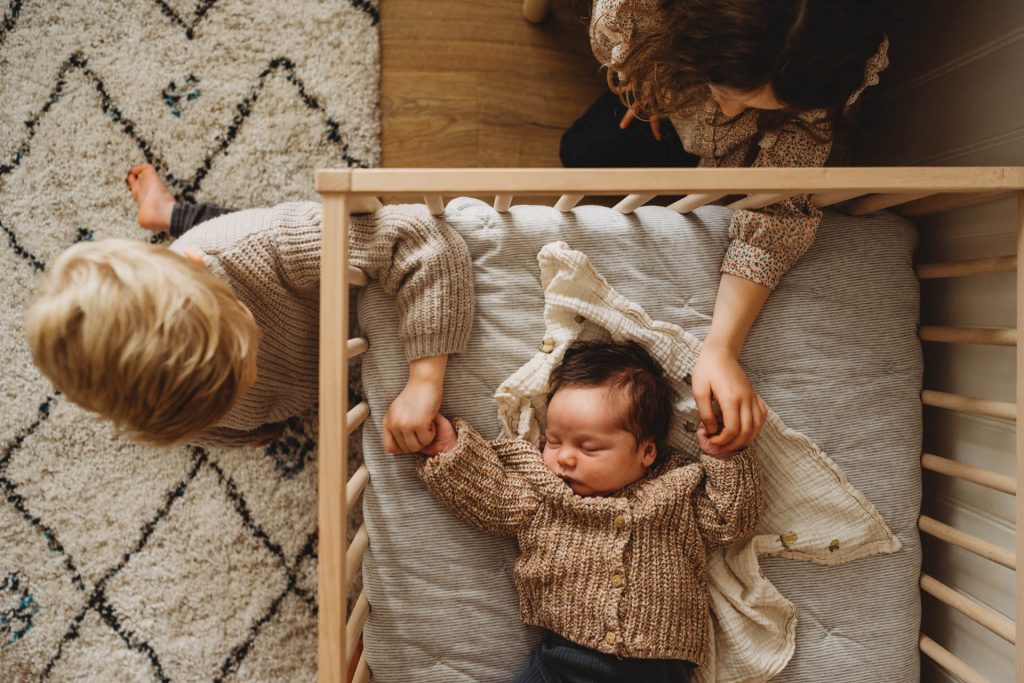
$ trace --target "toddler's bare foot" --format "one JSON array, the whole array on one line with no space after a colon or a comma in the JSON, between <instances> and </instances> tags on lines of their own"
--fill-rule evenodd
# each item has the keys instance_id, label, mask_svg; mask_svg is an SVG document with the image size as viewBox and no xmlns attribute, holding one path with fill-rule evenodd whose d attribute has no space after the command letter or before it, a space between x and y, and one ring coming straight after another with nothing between
<instances>
[{"instance_id":1,"label":"toddler's bare foot","mask_svg":"<svg viewBox=\"0 0 1024 683\"><path fill-rule=\"evenodd\" d=\"M140 226L145 229L157 232L170 230L171 215L175 200L159 176L155 168L150 164L143 164L132 167L125 179L138 206L137 219Z\"/></svg>"}]
</instances>

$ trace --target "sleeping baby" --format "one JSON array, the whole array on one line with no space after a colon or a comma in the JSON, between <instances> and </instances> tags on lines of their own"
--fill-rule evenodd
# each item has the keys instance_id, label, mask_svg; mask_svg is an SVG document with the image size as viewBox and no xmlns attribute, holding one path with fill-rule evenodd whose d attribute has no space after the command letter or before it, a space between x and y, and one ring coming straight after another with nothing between
<instances>
[{"instance_id":1,"label":"sleeping baby","mask_svg":"<svg viewBox=\"0 0 1024 683\"><path fill-rule=\"evenodd\" d=\"M514 569L523 620L547 632L516 681L687 681L708 654L710 618L704 554L710 548L730 544L753 533L763 506L760 467L752 447L732 454L712 445L702 426L697 435L703 454L697 462L665 446L675 394L661 367L637 343L579 342L570 347L551 377L543 451L523 439L485 440L466 422L436 417L436 437L417 464L421 478L435 495L460 518L489 532L516 537L522 553Z\"/></svg>"}]
</instances>

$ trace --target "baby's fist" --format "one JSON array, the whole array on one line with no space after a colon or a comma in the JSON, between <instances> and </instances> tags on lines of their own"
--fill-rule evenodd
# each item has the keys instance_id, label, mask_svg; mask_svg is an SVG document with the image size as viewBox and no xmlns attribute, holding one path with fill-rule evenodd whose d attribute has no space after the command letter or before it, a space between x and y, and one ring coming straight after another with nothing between
<instances>
[{"instance_id":1,"label":"baby's fist","mask_svg":"<svg viewBox=\"0 0 1024 683\"><path fill-rule=\"evenodd\" d=\"M734 452L723 447L713 444L710 440L712 435L709 435L703 423L701 423L697 431L698 444L702 452L709 456L724 460L730 460L733 453Z\"/></svg>"},{"instance_id":2,"label":"baby's fist","mask_svg":"<svg viewBox=\"0 0 1024 683\"><path fill-rule=\"evenodd\" d=\"M449 451L455 448L457 441L457 435L451 423L443 415L439 414L434 419L434 425L435 438L431 443L422 448L420 452L428 456L432 456L440 453Z\"/></svg>"}]
</instances>

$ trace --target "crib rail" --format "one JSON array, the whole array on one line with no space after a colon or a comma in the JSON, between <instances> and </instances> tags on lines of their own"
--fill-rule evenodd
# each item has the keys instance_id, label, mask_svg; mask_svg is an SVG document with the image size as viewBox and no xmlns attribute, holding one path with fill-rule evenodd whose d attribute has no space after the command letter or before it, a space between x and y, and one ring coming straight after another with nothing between
<instances>
[{"instance_id":1,"label":"crib rail","mask_svg":"<svg viewBox=\"0 0 1024 683\"><path fill-rule=\"evenodd\" d=\"M1014 196L1018 196L1018 253L1001 257L917 266L919 279L967 277L1017 271L1017 260L1024 256L1024 167L918 168L690 169L348 169L316 171L316 187L324 201L321 297L319 486L318 647L320 682L367 681L370 673L361 645L361 633L371 608L365 594L359 594L347 624L345 620L347 592L370 541L364 525L348 547L345 519L368 484L369 475L364 465L347 479L347 436L369 416L365 402L349 409L347 360L367 350L366 339L348 340L349 298L337 293L367 282L364 274L348 265L348 214L375 210L381 197L422 200L434 215L443 215L445 198L463 195L492 197L496 211L510 211L517 196L551 197L554 208L568 213L588 195L624 197L614 208L627 215L660 196L683 196L668 207L681 213L739 194L728 206L733 210L761 208L800 194L808 194L816 207L835 207L857 216L887 207L907 216L923 216ZM966 412L1016 422L1024 400L1024 350L1017 343L1017 331L929 326L920 328L922 342L1016 346L1017 350L1017 395L1015 404L930 390L922 391L922 404L936 409ZM921 590L1012 643L1024 642L1024 573L1018 572L1015 622L928 575L921 575ZM1011 477L923 452L922 467L939 475L960 478L1012 496L1024 486L1024 430L1017 430L1017 476ZM1024 554L1024 533L1017 533L1016 549L1009 551L923 515L919 521L921 532L1016 570ZM920 651L950 673L969 683L986 681L979 672L924 634L920 635ZM1017 278L1017 327L1024 323L1024 279ZM1024 683L1024 653L1015 648L1016 683ZM1024 506L1018 497L1016 507L1017 529L1024 529Z\"/></svg>"}]
</instances>

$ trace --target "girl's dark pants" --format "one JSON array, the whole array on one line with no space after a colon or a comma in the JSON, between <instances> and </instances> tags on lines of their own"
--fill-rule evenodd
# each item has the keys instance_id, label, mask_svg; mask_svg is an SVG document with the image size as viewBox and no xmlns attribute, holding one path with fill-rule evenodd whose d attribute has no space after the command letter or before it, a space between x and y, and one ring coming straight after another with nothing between
<instances>
[{"instance_id":1,"label":"girl's dark pants","mask_svg":"<svg viewBox=\"0 0 1024 683\"><path fill-rule=\"evenodd\" d=\"M626 112L617 95L607 91L563 134L560 146L560 157L564 167L696 167L700 157L687 153L670 121L662 119L660 128L661 140L656 140L648 122L634 119L626 129L620 129L619 124Z\"/></svg>"}]
</instances>

